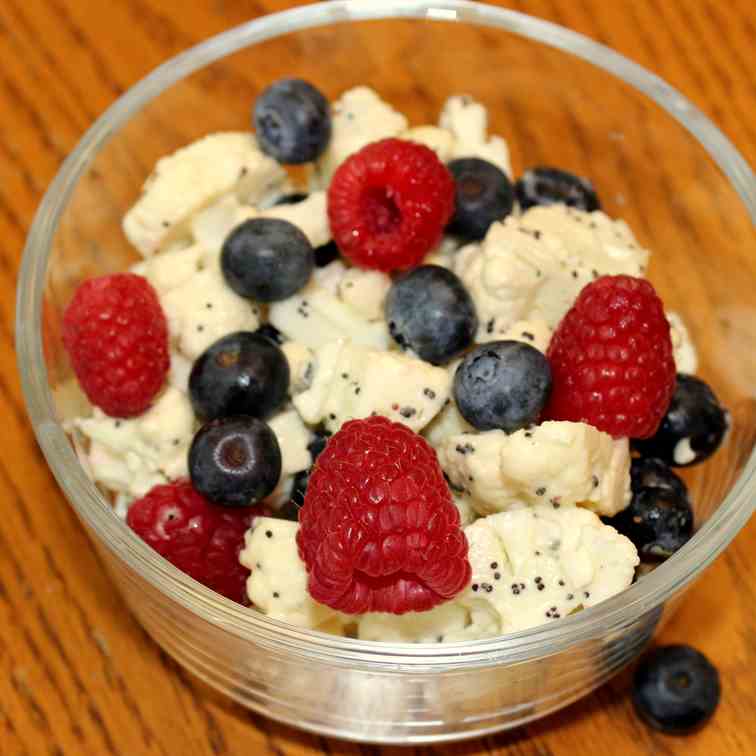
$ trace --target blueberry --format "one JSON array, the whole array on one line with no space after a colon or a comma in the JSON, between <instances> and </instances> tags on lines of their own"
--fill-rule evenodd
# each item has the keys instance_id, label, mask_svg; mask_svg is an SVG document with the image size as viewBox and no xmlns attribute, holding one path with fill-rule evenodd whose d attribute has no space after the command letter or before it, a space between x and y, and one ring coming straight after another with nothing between
<instances>
[{"instance_id":1,"label":"blueberry","mask_svg":"<svg viewBox=\"0 0 756 756\"><path fill-rule=\"evenodd\" d=\"M687 734L703 726L713 715L719 702L721 693L719 674L717 670L702 653L686 645L673 645L654 649L642 659L634 675L632 697L635 708L640 717L653 727L668 734Z\"/></svg>"},{"instance_id":2,"label":"blueberry","mask_svg":"<svg viewBox=\"0 0 756 756\"><path fill-rule=\"evenodd\" d=\"M688 494L687 488L681 478L661 460L641 457L632 459L630 472L632 492L638 492L645 488L659 488L668 490L681 497L687 498Z\"/></svg>"},{"instance_id":3,"label":"blueberry","mask_svg":"<svg viewBox=\"0 0 756 756\"><path fill-rule=\"evenodd\" d=\"M285 403L289 384L289 364L281 349L264 334L249 332L236 332L222 338L212 344L194 363L189 378L189 396L196 415L203 421L235 415L246 415L266 419Z\"/></svg>"},{"instance_id":4,"label":"blueberry","mask_svg":"<svg viewBox=\"0 0 756 756\"><path fill-rule=\"evenodd\" d=\"M672 555L690 539L693 531L693 511L686 494L672 488L648 487L634 491L628 507L613 517L605 521L631 540L643 558L655 561L661 561Z\"/></svg>"},{"instance_id":5,"label":"blueberry","mask_svg":"<svg viewBox=\"0 0 756 756\"><path fill-rule=\"evenodd\" d=\"M315 160L325 151L331 136L331 120L329 103L322 93L309 83L299 79L283 79L274 83L262 92L255 103L253 118L258 142L262 151L283 164L300 164Z\"/></svg>"},{"instance_id":6,"label":"blueberry","mask_svg":"<svg viewBox=\"0 0 756 756\"><path fill-rule=\"evenodd\" d=\"M281 332L276 327L269 323L263 323L254 333L257 335L265 337L273 343L279 346L284 342L285 338Z\"/></svg>"},{"instance_id":7,"label":"blueberry","mask_svg":"<svg viewBox=\"0 0 756 756\"><path fill-rule=\"evenodd\" d=\"M600 209L600 202L590 181L586 179L556 168L546 167L535 167L525 172L515 184L514 189L517 200L522 210L538 205L549 205L560 203L585 211L594 211Z\"/></svg>"},{"instance_id":8,"label":"blueberry","mask_svg":"<svg viewBox=\"0 0 756 756\"><path fill-rule=\"evenodd\" d=\"M453 396L460 413L471 425L480 430L501 429L510 433L535 423L547 401L551 390L552 378L549 363L541 352L528 344L507 340L492 342L480 345L467 354L456 370L453 383Z\"/></svg>"},{"instance_id":9,"label":"blueberry","mask_svg":"<svg viewBox=\"0 0 756 756\"><path fill-rule=\"evenodd\" d=\"M455 181L455 211L448 227L448 231L467 240L478 240L484 238L491 224L502 219L511 213L514 202L514 190L509 177L497 167L489 162L479 158L460 158L449 163L448 167Z\"/></svg>"},{"instance_id":10,"label":"blueberry","mask_svg":"<svg viewBox=\"0 0 756 756\"><path fill-rule=\"evenodd\" d=\"M253 218L237 226L224 241L221 253L221 267L226 282L237 294L263 302L282 301L300 290L308 282L314 266L313 248L302 231L294 225L284 220L271 218Z\"/></svg>"},{"instance_id":11,"label":"blueberry","mask_svg":"<svg viewBox=\"0 0 756 756\"><path fill-rule=\"evenodd\" d=\"M452 272L440 266L424 265L404 274L395 280L387 295L384 308L391 336L403 348L410 348L422 359L435 364L444 364L468 347L473 341L478 322L473 300L459 278Z\"/></svg>"},{"instance_id":12,"label":"blueberry","mask_svg":"<svg viewBox=\"0 0 756 756\"><path fill-rule=\"evenodd\" d=\"M270 494L278 483L281 472L281 454L276 435L267 424L256 418L245 416L233 416L212 421L206 424L196 433L189 450L189 472L193 486L202 494L212 501L229 506L243 506L255 504Z\"/></svg>"},{"instance_id":13,"label":"blueberry","mask_svg":"<svg viewBox=\"0 0 756 756\"><path fill-rule=\"evenodd\" d=\"M316 267L324 267L340 257L340 253L335 241L330 241L325 244L314 248L314 261ZM274 204L277 206L281 205L298 204L308 198L308 194L301 192L295 192L279 197Z\"/></svg>"},{"instance_id":14,"label":"blueberry","mask_svg":"<svg viewBox=\"0 0 756 756\"><path fill-rule=\"evenodd\" d=\"M633 441L633 447L645 456L657 457L672 466L684 467L697 464L708 458L720 447L729 425L729 416L707 384L695 376L678 373L676 387L668 410L656 434L652 438Z\"/></svg>"}]
</instances>

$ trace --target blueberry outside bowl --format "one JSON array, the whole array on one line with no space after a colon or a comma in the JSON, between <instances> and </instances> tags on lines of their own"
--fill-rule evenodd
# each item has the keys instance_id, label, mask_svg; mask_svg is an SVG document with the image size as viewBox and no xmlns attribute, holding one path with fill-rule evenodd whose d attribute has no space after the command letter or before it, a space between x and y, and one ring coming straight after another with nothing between
<instances>
[{"instance_id":1,"label":"blueberry outside bowl","mask_svg":"<svg viewBox=\"0 0 756 756\"><path fill-rule=\"evenodd\" d=\"M753 173L725 137L692 104L658 78L610 50L566 29L510 11L456 0L386 2L328 2L258 19L214 38L168 61L125 94L95 123L63 165L40 206L25 249L18 290L17 335L19 364L29 413L40 445L61 487L90 534L126 601L152 636L182 664L215 687L264 715L316 732L371 742L427 743L475 736L523 724L586 695L636 656L688 586L723 549L747 521L756 503L753 390L756 385L756 329L753 269L756 190ZM697 532L682 550L626 591L599 606L543 627L489 640L441 646L378 643L339 638L282 624L228 602L181 573L145 545L116 517L79 462L63 423L81 409L60 337L61 314L75 287L84 277L120 270L136 259L119 225L157 158L208 132L248 128L251 103L268 83L285 75L313 80L331 100L350 85L371 85L415 123L434 122L447 95L467 92L489 106L492 131L508 139L516 175L532 165L554 164L591 178L609 215L624 217L653 254L650 275L669 308L682 313L699 348L702 374L733 412L727 446L705 465L685 472L696 507Z\"/></svg>"}]
</instances>

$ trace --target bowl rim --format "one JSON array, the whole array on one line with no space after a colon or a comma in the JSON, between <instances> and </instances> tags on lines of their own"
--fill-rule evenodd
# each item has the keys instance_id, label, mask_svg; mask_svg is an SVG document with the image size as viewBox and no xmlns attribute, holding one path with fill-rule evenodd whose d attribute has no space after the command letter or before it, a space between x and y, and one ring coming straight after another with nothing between
<instances>
[{"instance_id":1,"label":"bowl rim","mask_svg":"<svg viewBox=\"0 0 756 756\"><path fill-rule=\"evenodd\" d=\"M608 628L627 625L658 606L700 574L744 526L756 506L756 452L752 453L743 471L723 501L685 547L638 583L600 604L554 623L488 639L445 644L386 643L339 637L291 625L244 608L202 586L159 556L116 516L86 474L56 416L43 355L41 320L46 270L57 225L79 178L97 153L130 116L172 84L220 58L269 39L297 31L354 21L411 19L467 23L497 28L568 52L617 77L658 104L695 137L731 183L756 225L756 181L750 167L720 130L689 101L659 77L607 47L567 28L517 12L466 0L332 0L259 17L206 40L164 62L126 92L97 119L64 162L42 199L27 237L17 287L16 332L17 361L27 408L38 442L57 481L82 522L95 537L95 545L107 547L119 561L164 596L239 639L296 656L377 671L441 671L523 661L557 653L571 645L605 634Z\"/></svg>"}]
</instances>

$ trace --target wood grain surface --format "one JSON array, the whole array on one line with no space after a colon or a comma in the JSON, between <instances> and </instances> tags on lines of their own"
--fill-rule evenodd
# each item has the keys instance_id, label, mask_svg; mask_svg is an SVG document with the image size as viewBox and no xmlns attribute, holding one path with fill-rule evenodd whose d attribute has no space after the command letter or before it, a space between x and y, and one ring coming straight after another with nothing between
<instances>
[{"instance_id":1,"label":"wood grain surface","mask_svg":"<svg viewBox=\"0 0 756 756\"><path fill-rule=\"evenodd\" d=\"M15 281L24 239L41 196L65 157L98 114L154 66L192 44L250 18L295 4L278 0L0 0L0 293L0 401L4 426L0 472L0 755L12 755L201 754L400 754L405 750L354 745L298 732L260 717L222 698L183 671L152 642L121 603L88 540L47 469L27 421L15 368L13 337ZM673 739L650 732L635 719L628 697L629 673L624 673L588 699L525 729L446 747L414 749L417 753L561 756L611 752L620 756L647 754L756 754L756 614L753 610L756 587L756 523L751 523L690 593L683 607L663 633L662 642L690 641L707 653L722 670L724 697L713 723L695 736ZM756 79L753 75L756 24L752 0L520 0L498 3L563 24L611 46L666 78L714 119L752 165L756 163Z\"/></svg>"}]
</instances>

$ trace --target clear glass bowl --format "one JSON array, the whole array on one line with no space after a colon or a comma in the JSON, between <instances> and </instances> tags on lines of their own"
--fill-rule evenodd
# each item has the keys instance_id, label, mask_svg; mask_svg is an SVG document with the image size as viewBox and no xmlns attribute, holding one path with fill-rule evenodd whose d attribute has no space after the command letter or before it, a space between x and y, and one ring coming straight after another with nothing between
<instances>
[{"instance_id":1,"label":"clear glass bowl","mask_svg":"<svg viewBox=\"0 0 756 756\"><path fill-rule=\"evenodd\" d=\"M753 328L755 283L743 261L756 253L752 221L756 215L756 189L752 172L724 136L691 104L661 80L613 52L573 32L512 12L465 1L329 2L258 19L212 39L167 62L125 94L93 126L65 162L43 200L28 238L19 281L17 323L18 359L31 420L50 467L91 536L126 601L156 641L194 673L243 704L276 719L320 733L374 742L429 742L473 736L522 724L584 696L635 657L686 587L717 556L749 518L756 500L752 388L756 385L756 332ZM333 637L279 623L220 598L172 567L130 532L90 481L61 425L77 412L80 402L60 340L60 316L77 283L89 276L122 269L136 258L121 232L119 223L157 158L210 131L248 128L250 105L264 84L287 74L311 79L331 97L356 84L370 85L417 123L434 122L447 95L467 92L489 106L492 130L508 139L516 172L536 163L555 164L593 178L609 214L625 217L653 254L650 276L670 308L683 313L700 351L701 371L733 411L733 427L727 446L713 460L687 475L695 500L698 528L695 537L675 556L620 595L596 607L550 625L490 640L441 646L376 643Z\"/></svg>"}]
</instances>

